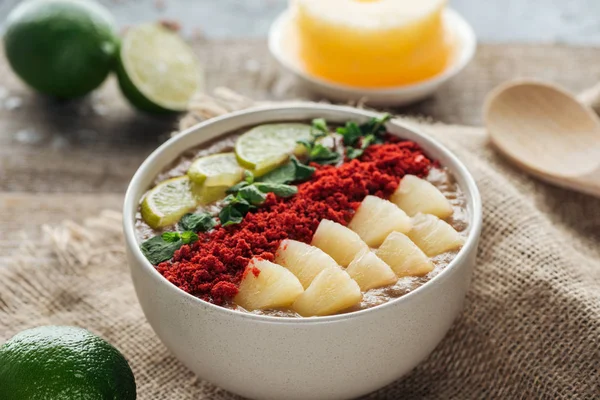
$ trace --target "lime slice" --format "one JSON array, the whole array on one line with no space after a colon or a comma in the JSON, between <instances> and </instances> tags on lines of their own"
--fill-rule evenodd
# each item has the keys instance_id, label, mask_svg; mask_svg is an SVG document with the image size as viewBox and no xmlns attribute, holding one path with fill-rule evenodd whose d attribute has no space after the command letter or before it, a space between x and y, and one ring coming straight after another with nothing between
<instances>
[{"instance_id":1,"label":"lime slice","mask_svg":"<svg viewBox=\"0 0 600 400\"><path fill-rule=\"evenodd\" d=\"M201 69L191 48L173 31L159 24L144 24L128 30L122 42L117 70L120 85L123 93L133 105L142 110L150 112L178 112L185 111L191 98L201 87Z\"/></svg>"},{"instance_id":2,"label":"lime slice","mask_svg":"<svg viewBox=\"0 0 600 400\"><path fill-rule=\"evenodd\" d=\"M149 191L146 195L141 205L141 214L145 222L150 226L155 229L175 224L179 221L184 214L194 210L197 206L197 198L193 190L193 184L187 176L183 176L167 180L162 182Z\"/></svg>"},{"instance_id":3,"label":"lime slice","mask_svg":"<svg viewBox=\"0 0 600 400\"><path fill-rule=\"evenodd\" d=\"M226 190L231 186L216 186L210 187L203 184L198 190L194 192L198 201L199 205L205 206L213 203L226 197Z\"/></svg>"},{"instance_id":4,"label":"lime slice","mask_svg":"<svg viewBox=\"0 0 600 400\"><path fill-rule=\"evenodd\" d=\"M298 145L296 141L310 139L312 128L310 125L297 123L283 123L281 124L270 124L257 126L240 136L236 142L235 147L235 151L239 164L246 168L251 169L256 176L262 175L276 168L280 165L286 162L291 154L301 155L305 150L304 146Z\"/></svg>"},{"instance_id":5,"label":"lime slice","mask_svg":"<svg viewBox=\"0 0 600 400\"><path fill-rule=\"evenodd\" d=\"M195 184L203 184L207 187L225 186L230 187L241 181L243 176L243 170L239 165L234 153L221 153L199 158L194 161L186 173Z\"/></svg>"}]
</instances>

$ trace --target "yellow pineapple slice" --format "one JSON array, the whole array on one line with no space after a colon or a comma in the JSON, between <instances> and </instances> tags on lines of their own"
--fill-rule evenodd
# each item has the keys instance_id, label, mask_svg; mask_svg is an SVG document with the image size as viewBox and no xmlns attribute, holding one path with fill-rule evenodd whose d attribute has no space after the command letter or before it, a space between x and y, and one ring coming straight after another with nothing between
<instances>
[{"instance_id":1,"label":"yellow pineapple slice","mask_svg":"<svg viewBox=\"0 0 600 400\"><path fill-rule=\"evenodd\" d=\"M305 289L308 287L318 273L328 267L339 267L333 258L318 248L298 241L286 239L282 241L277 251L275 262L285 267L293 273L299 280Z\"/></svg>"},{"instance_id":2,"label":"yellow pineapple slice","mask_svg":"<svg viewBox=\"0 0 600 400\"><path fill-rule=\"evenodd\" d=\"M465 243L465 238L461 235L449 224L433 215L425 214L418 214L412 219L413 227L408 235L413 242L428 256L433 257L442 253L460 248Z\"/></svg>"},{"instance_id":3,"label":"yellow pineapple slice","mask_svg":"<svg viewBox=\"0 0 600 400\"><path fill-rule=\"evenodd\" d=\"M450 61L452 49L452 39L444 27L442 13L447 0L294 0L292 8L294 15L294 30L299 46L299 55L306 69L312 74L331 81L357 87L387 87L405 85L431 78L444 70Z\"/></svg>"},{"instance_id":4,"label":"yellow pineapple slice","mask_svg":"<svg viewBox=\"0 0 600 400\"><path fill-rule=\"evenodd\" d=\"M431 261L416 244L411 241L406 235L399 232L392 232L386 239L376 252L377 256L390 266L398 277L411 276L421 276L425 275L434 269L434 265Z\"/></svg>"},{"instance_id":5,"label":"yellow pineapple slice","mask_svg":"<svg viewBox=\"0 0 600 400\"><path fill-rule=\"evenodd\" d=\"M359 235L348 228L329 220L322 220L319 225L312 239L312 245L319 248L329 255L340 265L344 267L348 266L353 259L359 254L369 250L368 245L362 241Z\"/></svg>"},{"instance_id":6,"label":"yellow pineapple slice","mask_svg":"<svg viewBox=\"0 0 600 400\"><path fill-rule=\"evenodd\" d=\"M396 205L388 201L375 196L366 196L360 205L348 226L349 228L357 233L365 243L371 247L376 247L380 245L391 232L396 231L406 233L410 230L412 225L410 219L403 210L399 209Z\"/></svg>"},{"instance_id":7,"label":"yellow pineapple slice","mask_svg":"<svg viewBox=\"0 0 600 400\"><path fill-rule=\"evenodd\" d=\"M362 294L359 285L349 276L347 272L338 267L328 267L317 275L307 289L296 300L293 305L293 309L303 316L322 316L334 314L357 304L362 300Z\"/></svg>"},{"instance_id":8,"label":"yellow pineapple slice","mask_svg":"<svg viewBox=\"0 0 600 400\"><path fill-rule=\"evenodd\" d=\"M412 217L418 213L431 214L443 219L447 218L453 214L453 209L451 204L447 198L443 195L439 189L429 182L413 175L405 175L402 179L398 188L390 198L390 201L394 203Z\"/></svg>"},{"instance_id":9,"label":"yellow pineapple slice","mask_svg":"<svg viewBox=\"0 0 600 400\"><path fill-rule=\"evenodd\" d=\"M238 305L250 311L260 309L268 309L291 306L296 299L304 290L302 285L296 276L284 267L266 260L257 258L253 258L248 265L245 272L239 287L239 292L234 298L234 302Z\"/></svg>"},{"instance_id":10,"label":"yellow pineapple slice","mask_svg":"<svg viewBox=\"0 0 600 400\"><path fill-rule=\"evenodd\" d=\"M367 291L371 289L392 285L398 280L398 278L392 269L383 261L372 252L368 252L358 256L352 261L346 270L350 277L356 281L362 291Z\"/></svg>"}]
</instances>

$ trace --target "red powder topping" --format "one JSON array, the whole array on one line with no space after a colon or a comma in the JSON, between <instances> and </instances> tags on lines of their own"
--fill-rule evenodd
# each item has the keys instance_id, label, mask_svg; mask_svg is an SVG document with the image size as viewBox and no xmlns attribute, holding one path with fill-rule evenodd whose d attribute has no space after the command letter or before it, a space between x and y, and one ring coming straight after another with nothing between
<instances>
[{"instance_id":1,"label":"red powder topping","mask_svg":"<svg viewBox=\"0 0 600 400\"><path fill-rule=\"evenodd\" d=\"M256 256L272 262L281 241L287 238L309 243L320 221L326 219L347 225L359 204L368 194L386 198L394 192L401 178L406 174L424 176L432 163L414 142L399 142L370 146L360 159L347 162L339 167L314 165L317 169L310 181L300 184L296 195L287 199L277 198L271 193L258 211L246 215L242 223L225 227L220 226L210 233L200 234L199 240L191 245L184 245L175 254L171 261L159 264L157 269L169 281L189 293L210 302L221 305L236 295L238 285L251 258Z\"/></svg>"}]
</instances>

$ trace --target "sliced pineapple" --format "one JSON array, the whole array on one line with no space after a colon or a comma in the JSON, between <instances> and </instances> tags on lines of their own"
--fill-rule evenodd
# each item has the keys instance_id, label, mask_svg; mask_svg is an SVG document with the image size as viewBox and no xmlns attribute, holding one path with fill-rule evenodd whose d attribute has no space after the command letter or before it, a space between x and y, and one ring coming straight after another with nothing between
<instances>
[{"instance_id":1,"label":"sliced pineapple","mask_svg":"<svg viewBox=\"0 0 600 400\"><path fill-rule=\"evenodd\" d=\"M439 189L429 182L413 175L405 175L402 179L398 188L390 198L390 201L394 203L412 217L418 213L431 214L443 219L449 217L453 212L452 205Z\"/></svg>"},{"instance_id":2,"label":"sliced pineapple","mask_svg":"<svg viewBox=\"0 0 600 400\"><path fill-rule=\"evenodd\" d=\"M361 239L359 235L350 229L332 221L326 219L321 221L312 239L312 245L319 248L329 255L340 265L344 267L348 266L353 259L359 254L369 250L368 245Z\"/></svg>"},{"instance_id":3,"label":"sliced pineapple","mask_svg":"<svg viewBox=\"0 0 600 400\"><path fill-rule=\"evenodd\" d=\"M333 258L318 248L298 241L285 239L287 240L282 241L277 251L275 262L285 267L293 273L300 280L305 290L317 275L326 268L332 266L339 267Z\"/></svg>"},{"instance_id":4,"label":"sliced pineapple","mask_svg":"<svg viewBox=\"0 0 600 400\"><path fill-rule=\"evenodd\" d=\"M465 239L454 228L444 221L433 215L425 214L418 214L412 219L413 227L408 235L413 242L431 258L442 253L460 248L464 243Z\"/></svg>"},{"instance_id":5,"label":"sliced pineapple","mask_svg":"<svg viewBox=\"0 0 600 400\"><path fill-rule=\"evenodd\" d=\"M334 314L357 304L362 300L362 294L359 285L349 276L347 272L336 266L327 268L318 274L310 285L296 300L293 305L293 309L303 316L322 316Z\"/></svg>"},{"instance_id":6,"label":"sliced pineapple","mask_svg":"<svg viewBox=\"0 0 600 400\"><path fill-rule=\"evenodd\" d=\"M395 283L399 279L396 275L389 265L388 265L372 252L367 252L355 258L350 264L346 270L350 277L356 281L362 291L367 291L371 289L387 286Z\"/></svg>"},{"instance_id":7,"label":"sliced pineapple","mask_svg":"<svg viewBox=\"0 0 600 400\"><path fill-rule=\"evenodd\" d=\"M405 212L392 203L378 197L369 195L363 200L349 224L348 227L359 235L366 244L372 247L376 247L380 245L391 232L396 231L407 233L411 228L411 223L410 219Z\"/></svg>"},{"instance_id":8,"label":"sliced pineapple","mask_svg":"<svg viewBox=\"0 0 600 400\"><path fill-rule=\"evenodd\" d=\"M298 278L287 269L277 264L258 258L253 258L247 266L240 284L238 293L234 298L234 302L247 310L266 309L291 306L297 298L304 290Z\"/></svg>"},{"instance_id":9,"label":"sliced pineapple","mask_svg":"<svg viewBox=\"0 0 600 400\"><path fill-rule=\"evenodd\" d=\"M386 239L376 252L377 256L390 266L398 277L411 276L423 276L433 270L434 265L431 261L416 244L411 241L409 237L399 232L392 232Z\"/></svg>"}]
</instances>

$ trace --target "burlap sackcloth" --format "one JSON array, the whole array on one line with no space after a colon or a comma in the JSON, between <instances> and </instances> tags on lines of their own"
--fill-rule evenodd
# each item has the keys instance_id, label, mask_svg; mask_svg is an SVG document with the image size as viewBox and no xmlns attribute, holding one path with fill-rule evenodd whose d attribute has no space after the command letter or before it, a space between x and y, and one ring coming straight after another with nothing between
<instances>
[{"instance_id":1,"label":"burlap sackcloth","mask_svg":"<svg viewBox=\"0 0 600 400\"><path fill-rule=\"evenodd\" d=\"M416 127L440 140L462 159L476 178L483 199L484 213L483 230L477 264L464 310L445 338L429 358L407 376L367 397L375 399L417 398L436 399L533 399L600 398L600 200L546 185L531 179L503 162L488 145L484 131L479 128L440 125L411 121ZM0 270L0 341L23 329L44 324L64 324L85 327L109 340L125 354L134 370L140 399L231 399L237 397L197 378L173 357L154 334L138 305L125 260L119 211L106 212L81 224L66 222L59 226L45 227L45 240L41 243L28 243L22 250L15 265ZM253 105L252 101L222 90L217 98L200 98L182 123L184 127L204 118Z\"/></svg>"}]
</instances>

